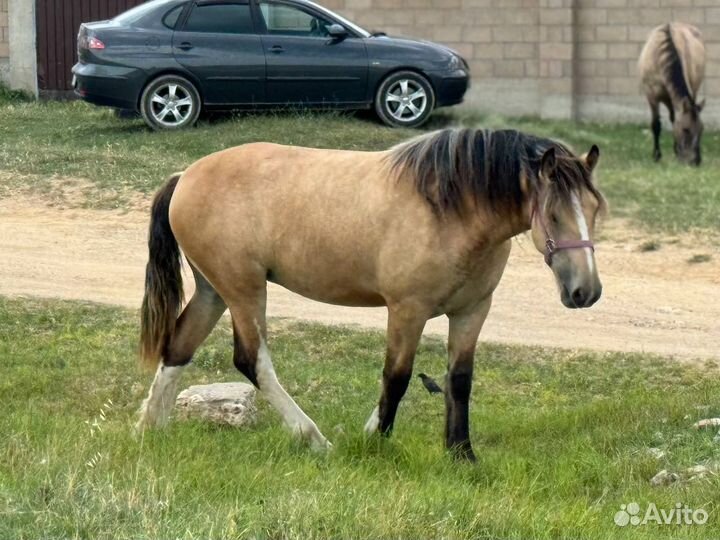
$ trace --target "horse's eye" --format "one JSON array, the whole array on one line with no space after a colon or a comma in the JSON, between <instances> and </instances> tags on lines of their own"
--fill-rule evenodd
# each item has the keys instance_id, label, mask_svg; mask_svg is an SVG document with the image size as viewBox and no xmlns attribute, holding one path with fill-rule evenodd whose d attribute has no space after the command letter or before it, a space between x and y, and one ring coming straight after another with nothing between
<instances>
[{"instance_id":1,"label":"horse's eye","mask_svg":"<svg viewBox=\"0 0 720 540\"><path fill-rule=\"evenodd\" d=\"M558 222L558 221L557 217L555 213L552 213L551 215L551 219L552 223L557 224Z\"/></svg>"}]
</instances>

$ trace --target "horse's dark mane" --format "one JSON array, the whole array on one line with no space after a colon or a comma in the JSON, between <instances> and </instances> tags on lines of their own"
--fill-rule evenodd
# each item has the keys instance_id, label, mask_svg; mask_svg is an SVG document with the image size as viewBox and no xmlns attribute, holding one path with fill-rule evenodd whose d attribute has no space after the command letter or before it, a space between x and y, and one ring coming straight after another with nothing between
<instances>
[{"instance_id":1,"label":"horse's dark mane","mask_svg":"<svg viewBox=\"0 0 720 540\"><path fill-rule=\"evenodd\" d=\"M438 212L452 211L460 212L468 198L480 203L486 203L492 211L519 211L525 199L522 183L524 178L531 197L538 192L540 162L545 151L552 147L555 149L557 165L555 178L551 185L548 203L570 204L571 193L586 188L603 204L603 198L591 182L591 172L582 160L577 157L562 143L512 130L479 130L467 129L447 129L421 136L392 149L389 156L390 166L397 175L409 177L418 192Z\"/></svg>"},{"instance_id":2,"label":"horse's dark mane","mask_svg":"<svg viewBox=\"0 0 720 540\"><path fill-rule=\"evenodd\" d=\"M662 69L666 80L666 84L670 86L678 98L689 98L692 104L694 102L694 97L691 93L687 84L684 73L682 60L672 36L671 27L669 23L663 27L664 39L660 47Z\"/></svg>"}]
</instances>

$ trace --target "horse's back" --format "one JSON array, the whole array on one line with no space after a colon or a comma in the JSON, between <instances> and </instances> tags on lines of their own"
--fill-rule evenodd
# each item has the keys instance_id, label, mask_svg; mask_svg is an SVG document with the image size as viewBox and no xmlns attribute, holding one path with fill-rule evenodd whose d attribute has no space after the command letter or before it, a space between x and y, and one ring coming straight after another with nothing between
<instances>
[{"instance_id":1,"label":"horse's back","mask_svg":"<svg viewBox=\"0 0 720 540\"><path fill-rule=\"evenodd\" d=\"M660 92L667 83L664 73L665 63L668 59L663 56L668 28L673 42L683 66L683 70L687 83L695 97L704 78L705 64L705 50L701 31L695 26L681 22L673 22L658 26L651 31L639 57L638 66L641 82L646 93L653 94Z\"/></svg>"},{"instance_id":2,"label":"horse's back","mask_svg":"<svg viewBox=\"0 0 720 540\"><path fill-rule=\"evenodd\" d=\"M218 211L229 206L246 206L250 207L269 206L279 207L292 202L288 199L300 199L300 193L313 193L317 195L332 193L327 183L339 187L354 171L347 166L353 163L362 168L364 161L374 161L364 157L370 153L323 150L266 143L252 143L223 150L201 158L185 170L177 186L171 206L171 214L177 217L186 212L211 210Z\"/></svg>"}]
</instances>

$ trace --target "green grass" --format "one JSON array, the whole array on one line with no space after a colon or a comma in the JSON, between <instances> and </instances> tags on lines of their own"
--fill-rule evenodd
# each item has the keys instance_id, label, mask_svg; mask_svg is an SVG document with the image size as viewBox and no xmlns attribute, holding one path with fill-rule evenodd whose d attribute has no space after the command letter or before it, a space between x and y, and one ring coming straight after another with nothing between
<instances>
[{"instance_id":1,"label":"green grass","mask_svg":"<svg viewBox=\"0 0 720 540\"><path fill-rule=\"evenodd\" d=\"M153 133L139 120L122 120L115 118L110 110L92 107L83 103L28 102L0 93L0 169L14 173L0 188L0 197L29 186L40 192L53 193L61 176L90 180L82 205L106 207L125 207L135 191L149 195L171 174L207 154L231 146L260 140L307 146L369 150L384 149L418 133L414 131L388 129L367 118L335 114L289 113L243 114L201 121L197 128L175 133ZM610 200L613 215L628 218L651 229L671 233L697 229L720 232L720 132L707 132L703 138L705 164L698 170L678 164L674 158L670 133L664 133L663 143L665 159L658 165L651 161L651 136L646 126L585 124L529 119L506 119L479 116L466 110L452 113L442 111L433 116L428 130L454 124L495 127L507 126L562 139L584 152L594 143L601 147L600 184Z\"/></svg>"},{"instance_id":2,"label":"green grass","mask_svg":"<svg viewBox=\"0 0 720 540\"><path fill-rule=\"evenodd\" d=\"M384 338L381 333L274 321L270 344L280 379L336 446L330 456L320 457L290 439L275 413L261 402L258 424L246 430L223 429L192 422L178 422L137 442L129 431L150 379L135 366L136 313L88 304L0 298L0 392L3 408L0 418L0 538L28 539L47 538L137 539L142 538L562 538L707 538L720 536L720 478L653 489L647 481L662 468L674 471L717 460L720 447L712 441L714 433L691 430L694 420L720 414L720 380L716 370L635 354L606 354L492 345L479 347L471 412L472 435L479 461L475 466L452 462L442 449L443 399L427 394L415 378L401 407L394 435L390 440L364 439L360 430L377 397ZM653 525L619 528L612 521L621 504L633 502L671 510L677 502L709 511L709 522L703 526ZM184 384L241 379L232 366L228 324L224 320L187 371ZM445 346L436 340L423 341L415 368L437 376L444 372ZM658 461L646 452L651 446L667 453Z\"/></svg>"}]
</instances>

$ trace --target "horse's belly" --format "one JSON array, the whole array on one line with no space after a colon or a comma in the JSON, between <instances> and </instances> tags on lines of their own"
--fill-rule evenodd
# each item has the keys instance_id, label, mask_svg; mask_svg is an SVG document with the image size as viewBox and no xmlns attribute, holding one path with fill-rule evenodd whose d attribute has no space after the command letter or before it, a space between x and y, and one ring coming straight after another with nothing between
<instances>
[{"instance_id":1,"label":"horse's belly","mask_svg":"<svg viewBox=\"0 0 720 540\"><path fill-rule=\"evenodd\" d=\"M356 280L351 282L341 283L334 279L327 279L320 275L308 276L294 274L290 276L276 275L271 272L268 280L304 297L320 302L344 306L361 307L378 307L386 305L385 299L373 288Z\"/></svg>"}]
</instances>

